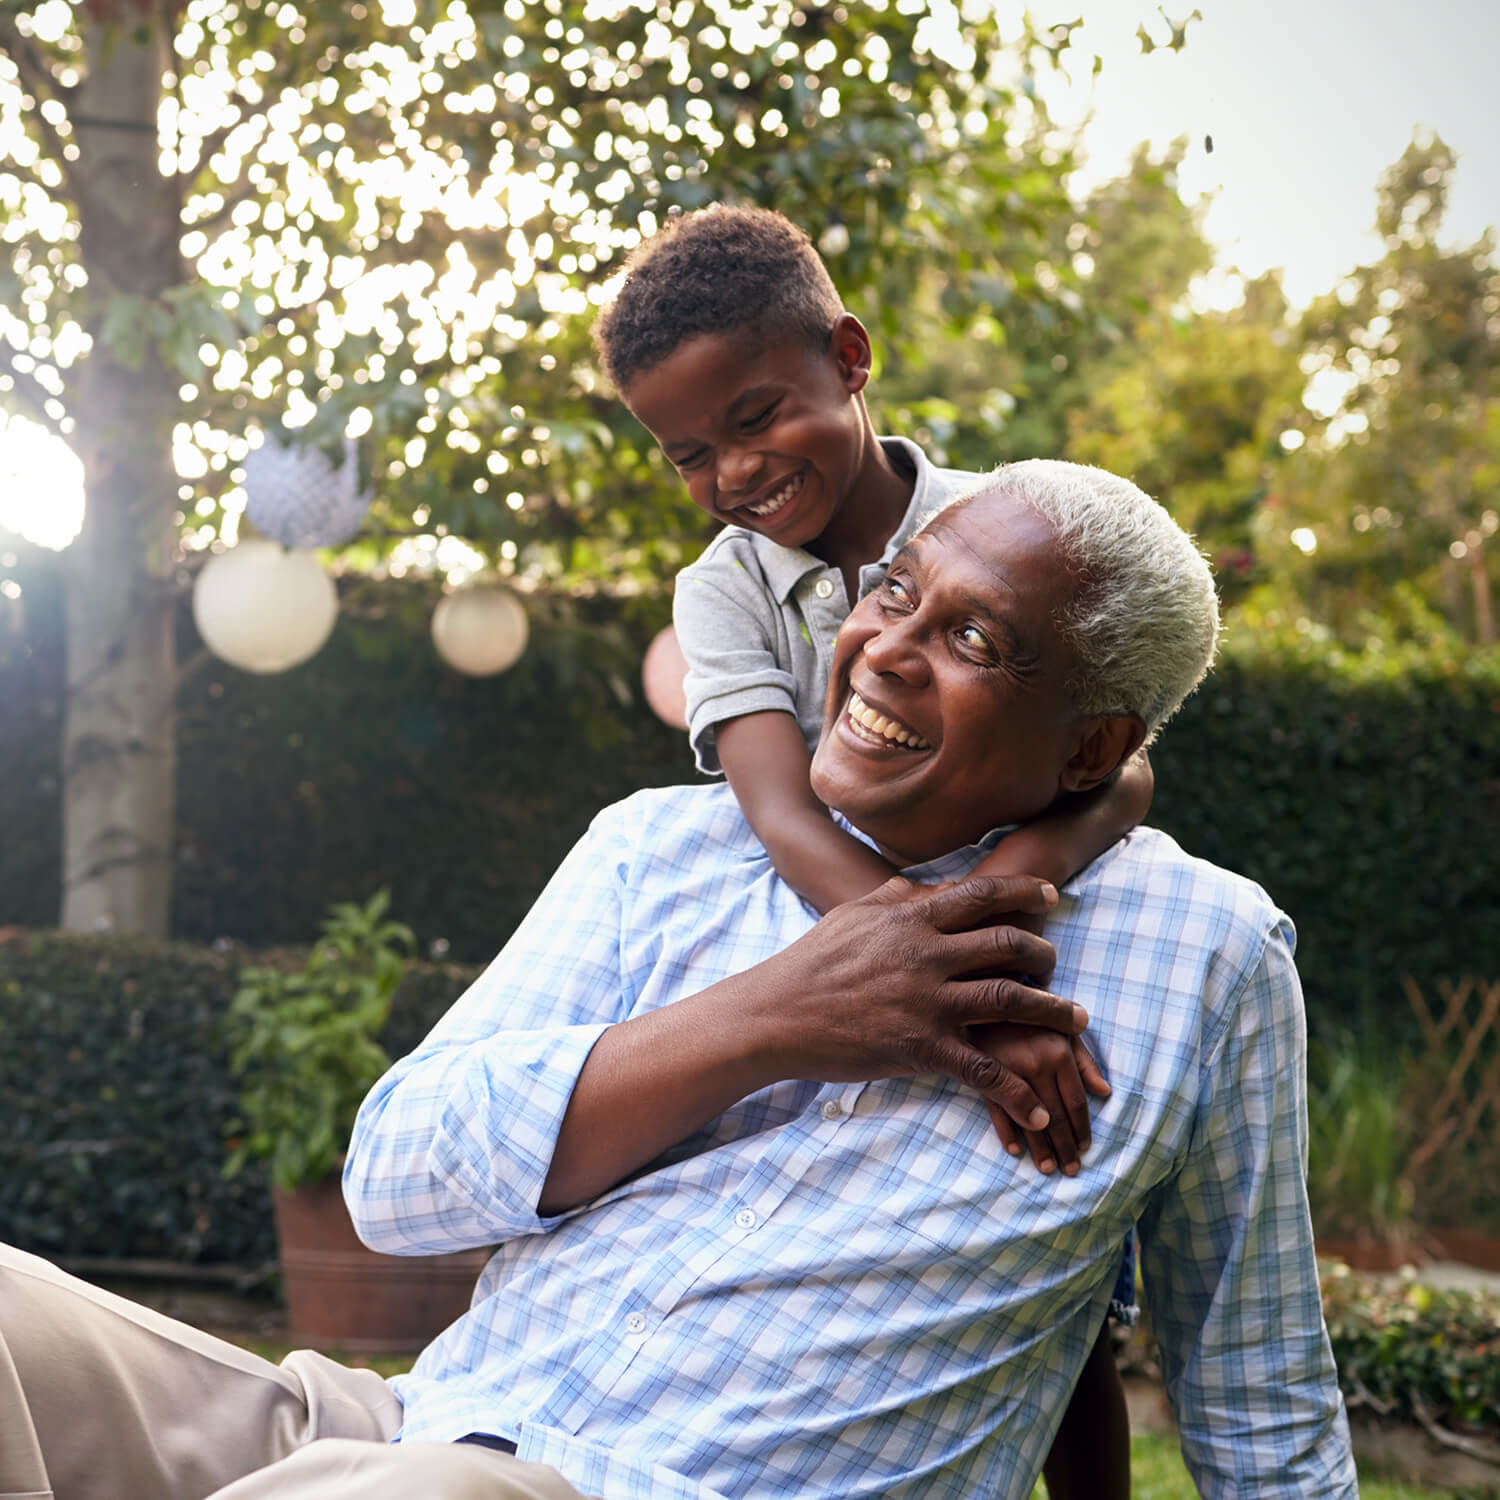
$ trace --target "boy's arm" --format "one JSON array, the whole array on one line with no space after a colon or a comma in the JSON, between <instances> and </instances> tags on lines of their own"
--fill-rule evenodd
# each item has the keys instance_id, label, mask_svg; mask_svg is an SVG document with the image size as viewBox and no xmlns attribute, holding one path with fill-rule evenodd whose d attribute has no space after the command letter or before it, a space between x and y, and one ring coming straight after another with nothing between
<instances>
[{"instance_id":1,"label":"boy's arm","mask_svg":"<svg viewBox=\"0 0 1500 1500\"><path fill-rule=\"evenodd\" d=\"M720 762L740 807L781 877L822 915L844 902L872 893L896 872L880 855L836 824L810 788L810 756L795 717L788 712L756 712L718 724L714 731Z\"/></svg>"},{"instance_id":2,"label":"boy's arm","mask_svg":"<svg viewBox=\"0 0 1500 1500\"><path fill-rule=\"evenodd\" d=\"M978 867L978 873L995 876L1031 873L1060 887L1122 837L1138 826L1151 806L1155 780L1147 755L1143 750L1127 761L1117 778L1105 787L1080 795L1065 806L1027 824L1005 837Z\"/></svg>"},{"instance_id":3,"label":"boy's arm","mask_svg":"<svg viewBox=\"0 0 1500 1500\"><path fill-rule=\"evenodd\" d=\"M995 1129L1007 1151L1018 1157L1023 1153L1022 1141L1038 1169L1046 1174L1057 1168L1072 1176L1092 1141L1087 1096L1108 1097L1109 1086L1081 1039L1046 1036L1026 1026L997 1025L973 1031L973 1044L1026 1080L1050 1114L1046 1131L1024 1131L1000 1110L989 1109ZM1012 832L981 863L975 873L996 876L1030 873L1060 886L1141 822L1150 805L1155 778L1144 750L1128 761L1114 782Z\"/></svg>"}]
</instances>

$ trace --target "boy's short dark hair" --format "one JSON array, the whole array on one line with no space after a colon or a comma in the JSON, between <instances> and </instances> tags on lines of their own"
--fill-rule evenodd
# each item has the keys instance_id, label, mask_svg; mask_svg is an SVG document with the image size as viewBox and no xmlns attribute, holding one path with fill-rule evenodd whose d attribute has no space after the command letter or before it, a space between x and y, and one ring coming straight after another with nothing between
<instances>
[{"instance_id":1,"label":"boy's short dark hair","mask_svg":"<svg viewBox=\"0 0 1500 1500\"><path fill-rule=\"evenodd\" d=\"M594 343L607 375L621 393L636 376L661 362L689 337L750 328L766 339L793 336L821 349L843 307L826 269L807 235L782 215L765 209L720 205L674 217L627 260L623 285L595 322Z\"/></svg>"}]
</instances>

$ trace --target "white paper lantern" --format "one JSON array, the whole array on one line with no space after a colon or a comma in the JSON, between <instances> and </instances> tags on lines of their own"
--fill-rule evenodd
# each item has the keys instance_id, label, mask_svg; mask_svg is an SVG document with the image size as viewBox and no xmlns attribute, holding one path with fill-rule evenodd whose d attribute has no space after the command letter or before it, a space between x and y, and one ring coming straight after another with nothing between
<instances>
[{"instance_id":1,"label":"white paper lantern","mask_svg":"<svg viewBox=\"0 0 1500 1500\"><path fill-rule=\"evenodd\" d=\"M225 662L250 672L268 675L287 670L311 658L329 638L338 612L337 590L312 553L287 551L269 539L251 538L210 559L197 576L193 593L193 614L198 631L208 648Z\"/></svg>"},{"instance_id":2,"label":"white paper lantern","mask_svg":"<svg viewBox=\"0 0 1500 1500\"><path fill-rule=\"evenodd\" d=\"M246 513L258 532L293 550L339 546L357 532L373 498L373 489L360 491L357 446L352 438L345 438L343 462L337 466L318 448L285 446L268 434L261 444L249 452L244 460Z\"/></svg>"},{"instance_id":3,"label":"white paper lantern","mask_svg":"<svg viewBox=\"0 0 1500 1500\"><path fill-rule=\"evenodd\" d=\"M642 662L642 683L647 702L658 717L669 726L678 729L687 729L686 703L684 686L687 664L673 626L668 625L656 634L647 649Z\"/></svg>"},{"instance_id":4,"label":"white paper lantern","mask_svg":"<svg viewBox=\"0 0 1500 1500\"><path fill-rule=\"evenodd\" d=\"M528 641L528 623L524 608L514 592L502 587L478 585L462 588L441 598L432 618L432 637L438 653L451 667L469 676L482 677L502 672L517 662Z\"/></svg>"}]
</instances>

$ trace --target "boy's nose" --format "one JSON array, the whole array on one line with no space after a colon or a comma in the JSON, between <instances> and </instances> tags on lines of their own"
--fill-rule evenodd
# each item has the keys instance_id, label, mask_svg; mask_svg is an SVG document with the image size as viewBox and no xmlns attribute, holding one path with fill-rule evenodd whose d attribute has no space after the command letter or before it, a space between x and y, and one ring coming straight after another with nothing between
<instances>
[{"instance_id":1,"label":"boy's nose","mask_svg":"<svg viewBox=\"0 0 1500 1500\"><path fill-rule=\"evenodd\" d=\"M720 489L729 494L737 494L751 488L760 470L759 455L747 449L729 448L719 455L717 465L717 482Z\"/></svg>"}]
</instances>

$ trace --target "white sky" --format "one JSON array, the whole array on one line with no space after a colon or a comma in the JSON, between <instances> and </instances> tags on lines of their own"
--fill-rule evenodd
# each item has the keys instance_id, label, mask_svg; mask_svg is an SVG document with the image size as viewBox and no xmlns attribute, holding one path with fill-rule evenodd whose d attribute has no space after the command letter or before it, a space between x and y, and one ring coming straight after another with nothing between
<instances>
[{"instance_id":1,"label":"white sky","mask_svg":"<svg viewBox=\"0 0 1500 1500\"><path fill-rule=\"evenodd\" d=\"M1201 9L1183 52L1142 55L1133 34L1139 21L1155 16L1154 34L1166 34L1155 7L1140 0L1074 0L1059 9L1087 19L1074 44L1105 59L1094 89L1095 117L1086 134L1092 178L1116 175L1142 138L1164 144L1185 133L1193 145L1182 177L1185 196L1217 189L1206 227L1224 262L1254 275L1272 266L1285 267L1287 292L1296 304L1329 289L1348 271L1380 254L1373 226L1376 178L1402 152L1416 127L1435 130L1459 155L1445 233L1454 243L1469 243L1500 220L1500 0L1169 0L1165 11L1179 17ZM1052 12L1032 0L1033 14L1045 22ZM1213 155L1203 152L1204 135L1213 136ZM1076 113L1084 103L1082 89L1070 104Z\"/></svg>"}]
</instances>

